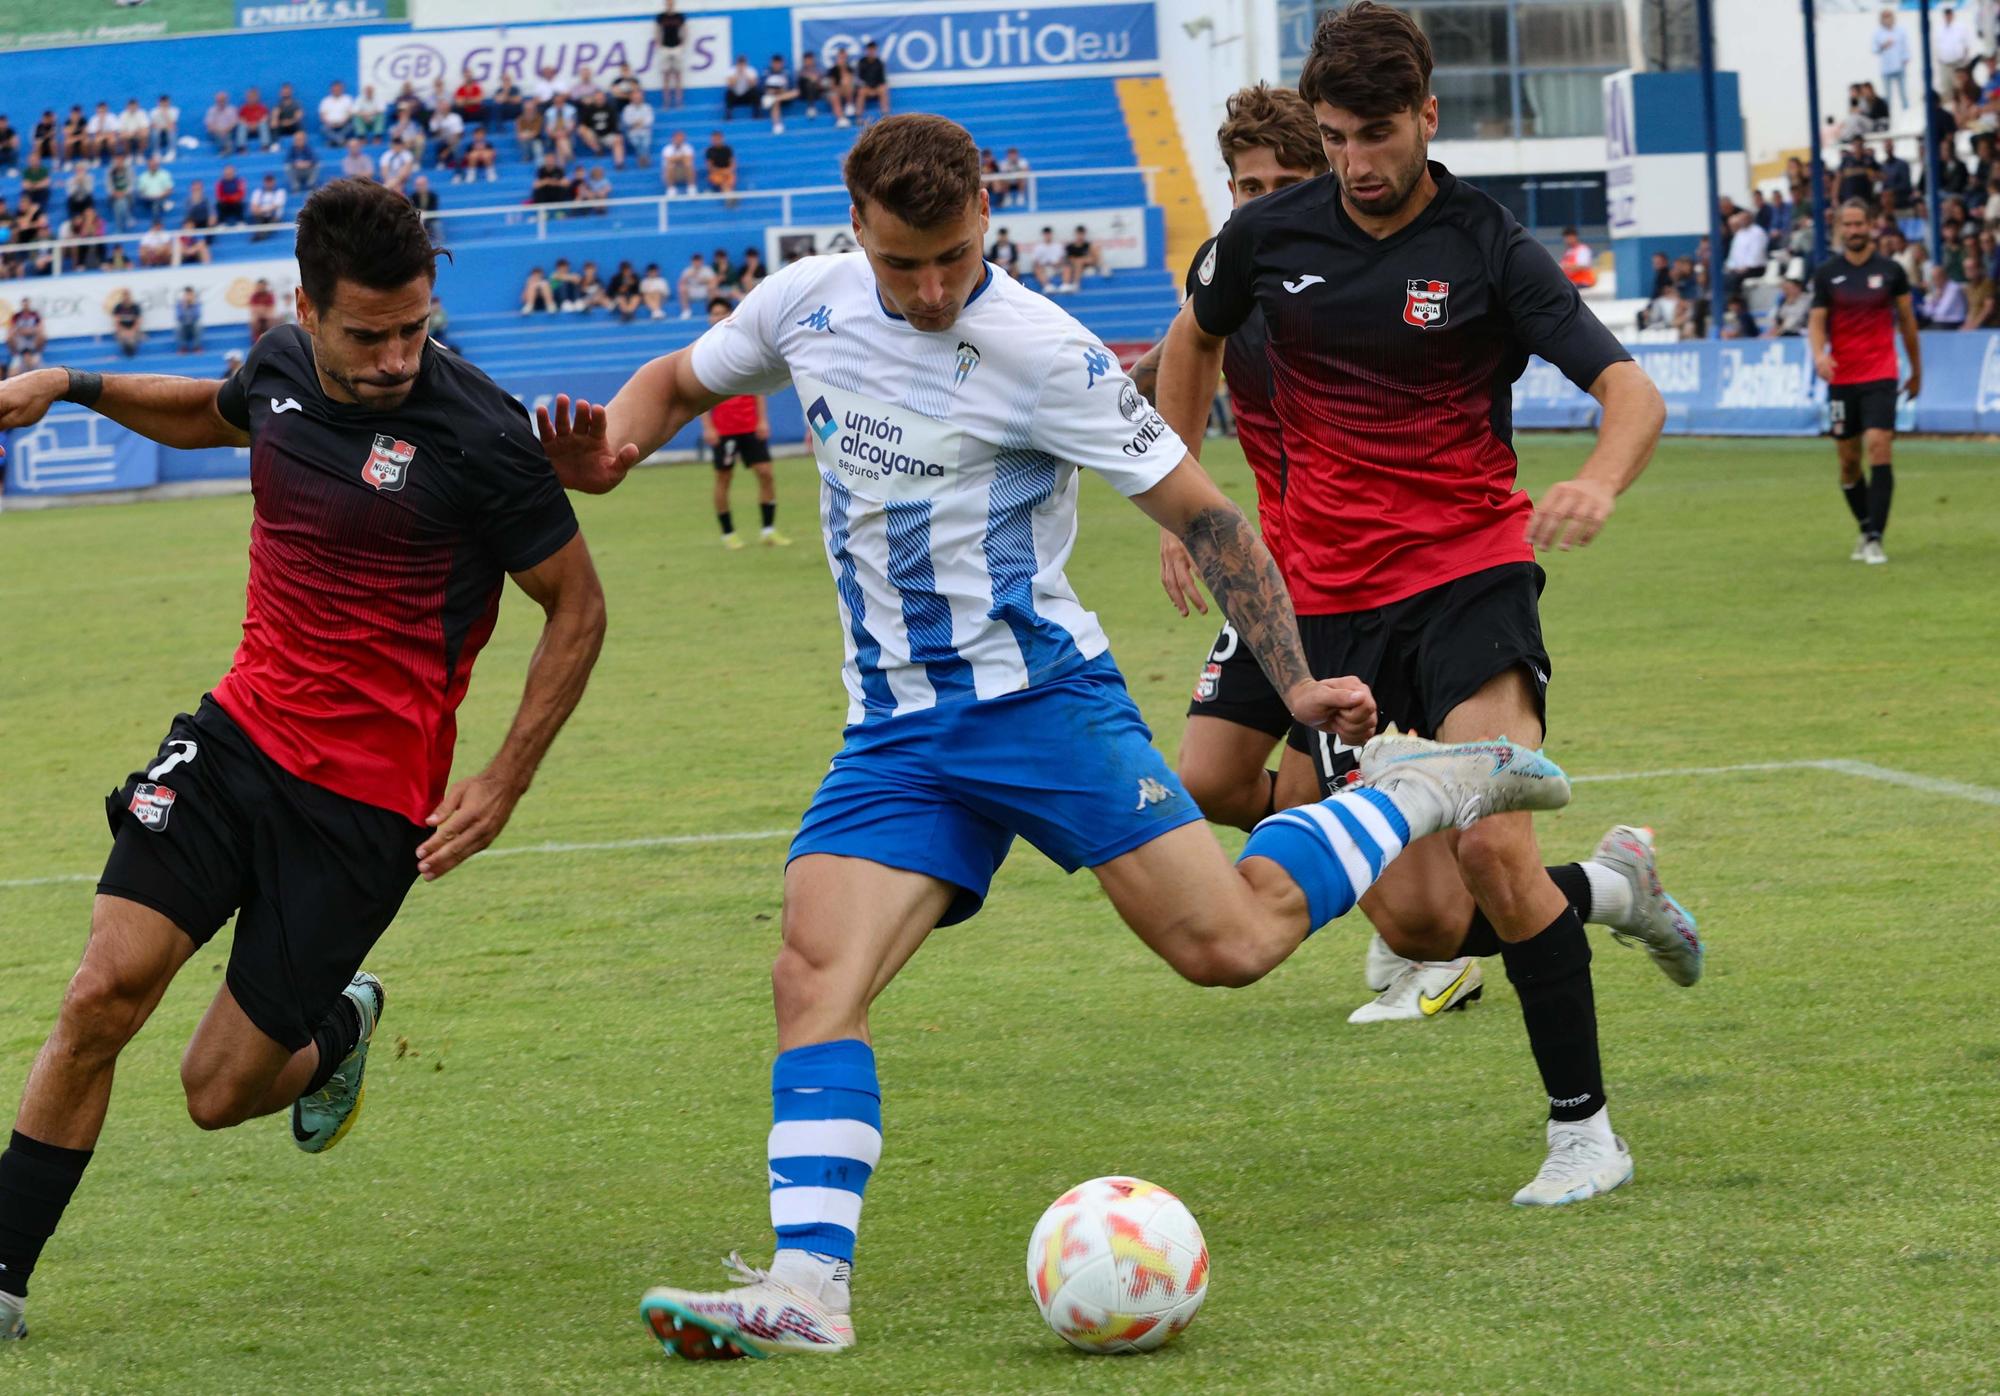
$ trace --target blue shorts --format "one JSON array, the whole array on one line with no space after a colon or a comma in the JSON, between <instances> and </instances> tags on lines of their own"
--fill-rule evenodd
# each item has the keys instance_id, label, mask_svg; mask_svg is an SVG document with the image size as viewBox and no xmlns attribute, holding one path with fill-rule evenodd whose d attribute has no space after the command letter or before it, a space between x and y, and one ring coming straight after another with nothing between
<instances>
[{"instance_id":1,"label":"blue shorts","mask_svg":"<svg viewBox=\"0 0 2000 1396\"><path fill-rule=\"evenodd\" d=\"M939 924L962 922L977 911L1015 835L1020 835L1068 872L1101 865L1203 815L1159 752L1108 653L1053 681L995 699L941 705L850 727L791 844L790 859L814 853L850 856L935 877L961 889Z\"/></svg>"}]
</instances>

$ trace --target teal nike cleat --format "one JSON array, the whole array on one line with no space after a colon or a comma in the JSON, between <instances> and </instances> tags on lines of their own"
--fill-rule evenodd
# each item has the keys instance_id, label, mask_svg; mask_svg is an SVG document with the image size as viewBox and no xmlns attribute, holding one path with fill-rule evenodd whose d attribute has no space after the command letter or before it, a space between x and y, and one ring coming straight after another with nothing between
<instances>
[{"instance_id":1,"label":"teal nike cleat","mask_svg":"<svg viewBox=\"0 0 2000 1396\"><path fill-rule=\"evenodd\" d=\"M360 971L343 992L354 1003L360 1015L361 1031L356 1045L320 1090L295 1101L291 1113L291 1129L297 1148L310 1153L322 1153L333 1148L346 1135L360 1115L366 1093L363 1078L370 1041L386 1002L385 990L377 977Z\"/></svg>"}]
</instances>

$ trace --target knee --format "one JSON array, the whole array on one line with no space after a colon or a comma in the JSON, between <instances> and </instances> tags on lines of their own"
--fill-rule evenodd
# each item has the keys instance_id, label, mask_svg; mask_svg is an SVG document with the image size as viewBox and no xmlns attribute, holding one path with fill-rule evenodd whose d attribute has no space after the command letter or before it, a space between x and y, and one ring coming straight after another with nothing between
<instances>
[{"instance_id":1,"label":"knee","mask_svg":"<svg viewBox=\"0 0 2000 1396\"><path fill-rule=\"evenodd\" d=\"M1239 988L1252 984L1269 972L1272 962L1268 956L1257 952L1247 935L1219 935L1209 931L1197 932L1190 926L1162 941L1164 958L1183 978L1201 987Z\"/></svg>"},{"instance_id":2,"label":"knee","mask_svg":"<svg viewBox=\"0 0 2000 1396\"><path fill-rule=\"evenodd\" d=\"M190 1080L184 1067L183 1084L188 1112L193 1124L206 1132L234 1127L248 1118L247 1105L227 1083L216 1081L199 1082Z\"/></svg>"},{"instance_id":3,"label":"knee","mask_svg":"<svg viewBox=\"0 0 2000 1396\"><path fill-rule=\"evenodd\" d=\"M780 1022L789 1021L825 997L824 966L811 952L810 948L788 939L781 948L772 968L772 983L774 1003Z\"/></svg>"},{"instance_id":4,"label":"knee","mask_svg":"<svg viewBox=\"0 0 2000 1396\"><path fill-rule=\"evenodd\" d=\"M1511 819L1482 821L1460 835L1456 856L1461 877L1476 899L1492 913L1497 905L1510 904L1522 889L1526 873L1542 873L1531 832L1525 841Z\"/></svg>"},{"instance_id":5,"label":"knee","mask_svg":"<svg viewBox=\"0 0 2000 1396\"><path fill-rule=\"evenodd\" d=\"M66 991L60 1014L62 1038L70 1055L100 1058L114 1057L136 1032L144 1017L144 995L139 987L124 980L115 973L87 963L77 970Z\"/></svg>"}]
</instances>

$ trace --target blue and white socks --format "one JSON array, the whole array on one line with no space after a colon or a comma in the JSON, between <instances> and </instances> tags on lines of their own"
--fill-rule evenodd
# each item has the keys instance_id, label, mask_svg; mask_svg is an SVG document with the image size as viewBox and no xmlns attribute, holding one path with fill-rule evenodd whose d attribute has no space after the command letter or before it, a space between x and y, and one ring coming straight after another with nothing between
<instances>
[{"instance_id":1,"label":"blue and white socks","mask_svg":"<svg viewBox=\"0 0 2000 1396\"><path fill-rule=\"evenodd\" d=\"M1420 788L1412 791L1406 803L1397 792L1373 787L1357 787L1320 802L1282 811L1256 825L1241 857L1265 857L1279 864L1305 892L1313 931L1350 911L1387 865L1413 840L1443 827L1444 810Z\"/></svg>"},{"instance_id":2,"label":"blue and white socks","mask_svg":"<svg viewBox=\"0 0 2000 1396\"><path fill-rule=\"evenodd\" d=\"M867 1043L850 1038L792 1049L777 1056L772 1071L773 1125L767 1145L771 1210L778 1248L772 1269L773 1277L820 1299L838 1313L848 1310L847 1285L865 1187L881 1153L880 1094L873 1051Z\"/></svg>"}]
</instances>

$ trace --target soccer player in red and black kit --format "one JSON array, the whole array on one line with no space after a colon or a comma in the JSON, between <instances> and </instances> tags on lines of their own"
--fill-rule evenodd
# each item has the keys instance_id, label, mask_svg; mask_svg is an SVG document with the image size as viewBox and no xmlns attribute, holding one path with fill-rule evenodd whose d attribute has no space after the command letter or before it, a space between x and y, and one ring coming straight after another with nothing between
<instances>
[{"instance_id":1,"label":"soccer player in red and black kit","mask_svg":"<svg viewBox=\"0 0 2000 1396\"><path fill-rule=\"evenodd\" d=\"M1817 372L1830 386L1830 430L1837 443L1841 489L1860 531L1850 559L1878 565L1888 561L1883 545L1894 488L1893 450L1899 369L1891 323L1900 329L1910 368L1902 390L1913 401L1921 390L1921 343L1908 278L1900 265L1875 249L1874 216L1866 202L1856 199L1843 203L1837 217L1843 252L1820 266L1813 275L1808 332ZM1865 446L1869 477L1863 482L1861 459Z\"/></svg>"},{"instance_id":2,"label":"soccer player in red and black kit","mask_svg":"<svg viewBox=\"0 0 2000 1396\"><path fill-rule=\"evenodd\" d=\"M1659 394L1546 253L1500 206L1425 158L1437 124L1428 40L1404 14L1364 0L1322 19L1299 86L1319 124L1332 173L1237 209L1197 268L1193 296L1170 330L1160 375L1159 410L1185 440L1198 441L1228 338L1260 307L1265 318L1274 405L1285 432L1287 467L1281 514L1286 575L1315 674L1353 674L1373 687L1385 720L1442 740L1541 739L1550 663L1540 635L1535 548L1588 544L1649 459L1665 417ZM1379 881L1363 905L1391 948L1414 961L1499 953L1517 993L1549 1100L1548 1159L1515 1202L1549 1206L1590 1198L1631 1178L1631 1154L1610 1129L1583 921L1596 917L1639 939L1677 983L1698 978L1701 955L1692 920L1663 892L1644 832L1620 826L1588 864L1545 869L1528 818L1510 816L1481 829L1420 842ZM1536 509L1514 485L1509 386L1537 353L1595 396L1604 411L1596 448L1576 478L1550 488ZM1353 757L1328 746L1317 753L1328 784L1344 779Z\"/></svg>"},{"instance_id":3,"label":"soccer player in red and black kit","mask_svg":"<svg viewBox=\"0 0 2000 1396\"><path fill-rule=\"evenodd\" d=\"M762 543L768 547L790 547L790 540L775 529L775 486L769 448L769 422L764 398L746 394L725 399L703 416L701 429L704 442L711 450L715 474L713 492L715 510L724 547L736 551L745 546L734 530L730 499L734 467L739 463L751 467L758 482ZM732 308L727 300L716 298L708 302L708 322L714 326L727 318Z\"/></svg>"},{"instance_id":4,"label":"soccer player in red and black kit","mask_svg":"<svg viewBox=\"0 0 2000 1396\"><path fill-rule=\"evenodd\" d=\"M254 502L244 633L228 673L106 802L113 836L82 961L27 1083L10 1143L0 1158L0 1338L26 1336L22 1314L30 1273L85 1170L104 1119L116 1060L182 966L236 914L228 971L181 1062L188 1113L207 1130L290 1109L293 1140L308 1153L333 1147L358 1115L367 1044L385 1003L380 981L358 969L416 879L442 877L498 835L583 690L604 635L603 595L574 514L521 407L473 366L426 342L436 252L410 203L368 180L340 180L315 192L298 216L298 324L267 333L227 382L48 369L0 384L0 429L34 424L57 399L78 403L168 446L249 446ZM545 624L509 734L486 769L447 788L458 708L510 577L545 609Z\"/></svg>"}]
</instances>

